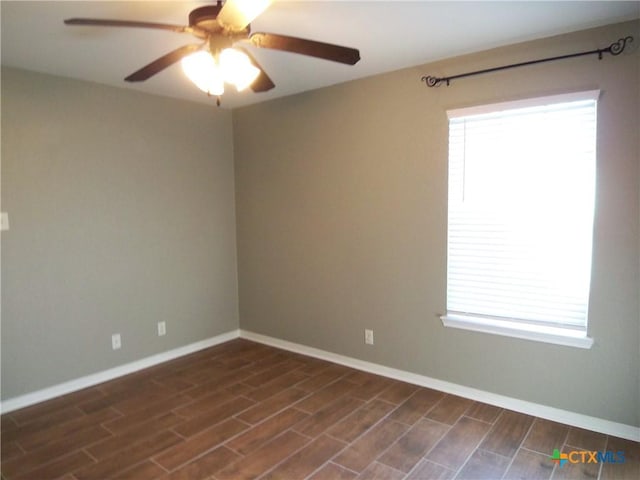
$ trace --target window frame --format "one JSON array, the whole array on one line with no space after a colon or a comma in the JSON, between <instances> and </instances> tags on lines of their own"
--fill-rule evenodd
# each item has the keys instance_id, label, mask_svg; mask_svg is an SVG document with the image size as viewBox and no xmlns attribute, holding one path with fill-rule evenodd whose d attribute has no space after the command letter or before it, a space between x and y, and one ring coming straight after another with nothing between
<instances>
[{"instance_id":1,"label":"window frame","mask_svg":"<svg viewBox=\"0 0 640 480\"><path fill-rule=\"evenodd\" d=\"M561 345L587 349L593 346L594 340L588 334L588 322L586 318L584 327L556 326L549 324L544 324L518 319L495 317L488 315L474 315L448 311L439 317L444 326L454 328ZM600 89L576 92L482 105L448 110L448 132L450 132L450 119L517 109L554 104L588 100L596 101L596 145L597 143L597 113ZM446 302L448 308L449 304L448 292L449 288L449 253L447 253L447 295ZM449 251L449 219L447 225L447 251ZM450 213L449 200L447 204L448 220ZM448 169L450 167L450 158L448 153L447 160ZM448 191L451 187L450 180L447 180ZM595 224L595 206L594 204L593 220ZM448 138L448 151L452 148ZM593 249L591 253L593 260Z\"/></svg>"}]
</instances>

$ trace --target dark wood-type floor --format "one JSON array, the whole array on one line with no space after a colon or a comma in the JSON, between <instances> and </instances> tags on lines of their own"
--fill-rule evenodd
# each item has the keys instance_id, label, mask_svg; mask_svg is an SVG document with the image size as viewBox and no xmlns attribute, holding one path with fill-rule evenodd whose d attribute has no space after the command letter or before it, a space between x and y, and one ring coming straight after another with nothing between
<instances>
[{"instance_id":1,"label":"dark wood-type floor","mask_svg":"<svg viewBox=\"0 0 640 480\"><path fill-rule=\"evenodd\" d=\"M640 444L571 427L265 346L244 340L236 340L128 376L2 416L2 474L7 480L61 478L65 480L166 478L171 479L331 479L493 479L640 478ZM600 450L625 451L625 464L602 463L568 464L560 468L549 458L554 448L564 450Z\"/></svg>"}]
</instances>

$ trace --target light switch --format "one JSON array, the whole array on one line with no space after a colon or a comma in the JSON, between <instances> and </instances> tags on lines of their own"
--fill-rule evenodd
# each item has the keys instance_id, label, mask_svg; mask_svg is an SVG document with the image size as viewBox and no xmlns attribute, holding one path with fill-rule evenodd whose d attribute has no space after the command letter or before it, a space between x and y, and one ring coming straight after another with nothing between
<instances>
[{"instance_id":1,"label":"light switch","mask_svg":"<svg viewBox=\"0 0 640 480\"><path fill-rule=\"evenodd\" d=\"M9 230L9 224L8 213L6 212L1 212L0 216L0 220L1 226L0 230L3 231Z\"/></svg>"}]
</instances>

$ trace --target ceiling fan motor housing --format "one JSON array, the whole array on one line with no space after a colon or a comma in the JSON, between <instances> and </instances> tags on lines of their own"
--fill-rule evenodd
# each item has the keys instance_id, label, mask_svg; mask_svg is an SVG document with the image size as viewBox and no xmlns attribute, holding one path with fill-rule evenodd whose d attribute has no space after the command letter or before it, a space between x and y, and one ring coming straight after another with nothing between
<instances>
[{"instance_id":1,"label":"ceiling fan motor housing","mask_svg":"<svg viewBox=\"0 0 640 480\"><path fill-rule=\"evenodd\" d=\"M221 5L216 5L214 6L206 6L195 9L189 13L189 25L193 27L198 27L213 32L222 28L217 21L217 17L221 9Z\"/></svg>"},{"instance_id":2,"label":"ceiling fan motor housing","mask_svg":"<svg viewBox=\"0 0 640 480\"><path fill-rule=\"evenodd\" d=\"M192 10L189 14L189 26L198 28L206 31L210 33L226 33L230 35L235 35L239 34L246 35L250 34L250 26L248 25L242 30L239 32L232 32L229 30L223 28L217 20L217 18L222 8L222 4L220 2L216 5L212 6L205 6Z\"/></svg>"}]
</instances>

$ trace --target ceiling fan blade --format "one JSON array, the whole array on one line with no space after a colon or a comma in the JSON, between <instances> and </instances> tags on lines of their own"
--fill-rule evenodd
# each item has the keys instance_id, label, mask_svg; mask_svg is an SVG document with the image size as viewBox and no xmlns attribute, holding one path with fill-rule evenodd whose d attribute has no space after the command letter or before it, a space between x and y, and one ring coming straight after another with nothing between
<instances>
[{"instance_id":1,"label":"ceiling fan blade","mask_svg":"<svg viewBox=\"0 0 640 480\"><path fill-rule=\"evenodd\" d=\"M167 30L180 33L192 33L192 27L158 23L108 19L76 18L64 19L64 22L67 25L96 26L122 27L145 28Z\"/></svg>"},{"instance_id":2,"label":"ceiling fan blade","mask_svg":"<svg viewBox=\"0 0 640 480\"><path fill-rule=\"evenodd\" d=\"M183 46L157 59L133 73L125 78L126 81L131 82L137 82L146 80L156 74L177 62L191 53L200 49L201 45L192 44Z\"/></svg>"},{"instance_id":3,"label":"ceiling fan blade","mask_svg":"<svg viewBox=\"0 0 640 480\"><path fill-rule=\"evenodd\" d=\"M243 52L250 60L253 65L260 70L260 74L258 76L250 86L251 90L255 92L262 92L267 91L275 87L275 85L271 79L264 70L258 63L248 50L241 47L234 47L234 48Z\"/></svg>"},{"instance_id":4,"label":"ceiling fan blade","mask_svg":"<svg viewBox=\"0 0 640 480\"><path fill-rule=\"evenodd\" d=\"M360 60L360 55L357 49L311 40L275 34L265 33L253 33L249 38L252 44L258 47L286 51L319 58L351 65L353 65Z\"/></svg>"},{"instance_id":5,"label":"ceiling fan blade","mask_svg":"<svg viewBox=\"0 0 640 480\"><path fill-rule=\"evenodd\" d=\"M272 0L226 0L221 10L217 16L217 20L220 25L227 30L234 31L242 31L252 21L266 9L272 2Z\"/></svg>"}]
</instances>

